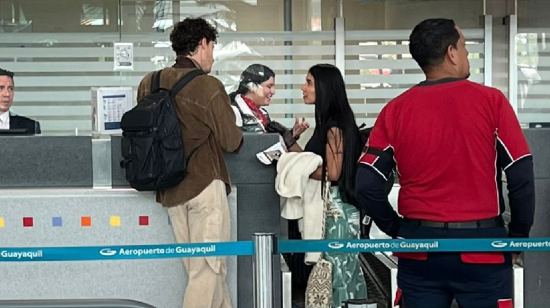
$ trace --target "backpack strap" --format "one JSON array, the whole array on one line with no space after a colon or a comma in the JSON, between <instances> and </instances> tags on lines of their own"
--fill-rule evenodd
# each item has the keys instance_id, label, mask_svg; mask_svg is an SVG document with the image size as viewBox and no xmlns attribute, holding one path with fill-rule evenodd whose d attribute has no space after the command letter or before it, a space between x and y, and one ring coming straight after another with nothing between
<instances>
[{"instance_id":1,"label":"backpack strap","mask_svg":"<svg viewBox=\"0 0 550 308\"><path fill-rule=\"evenodd\" d=\"M178 93L191 81L196 77L197 77L204 74L204 73L201 69L197 69L190 72L184 75L172 88L169 93L171 97L173 97ZM199 145L199 146L192 150L190 154L186 159L186 165L188 165L192 157L197 151L200 147L202 145Z\"/></svg>"},{"instance_id":2,"label":"backpack strap","mask_svg":"<svg viewBox=\"0 0 550 308\"><path fill-rule=\"evenodd\" d=\"M154 72L152 77L151 88L151 93L155 93L160 87L160 77L162 70L160 70Z\"/></svg>"},{"instance_id":3,"label":"backpack strap","mask_svg":"<svg viewBox=\"0 0 550 308\"><path fill-rule=\"evenodd\" d=\"M204 73L201 69L197 69L190 72L186 74L174 85L170 91L170 96L173 97L178 93L191 81L196 77L204 74Z\"/></svg>"}]
</instances>

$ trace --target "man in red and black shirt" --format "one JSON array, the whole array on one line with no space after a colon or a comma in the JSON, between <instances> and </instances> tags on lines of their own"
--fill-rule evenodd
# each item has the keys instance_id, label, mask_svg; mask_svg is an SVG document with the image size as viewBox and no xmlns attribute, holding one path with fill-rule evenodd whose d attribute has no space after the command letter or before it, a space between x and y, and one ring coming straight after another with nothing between
<instances>
[{"instance_id":1,"label":"man in red and black shirt","mask_svg":"<svg viewBox=\"0 0 550 308\"><path fill-rule=\"evenodd\" d=\"M483 238L528 237L533 221L535 203L533 166L530 151L513 109L502 93L498 90L468 81L470 68L464 35L451 19L429 19L417 25L410 36L410 53L425 73L427 79L390 102L381 112L367 142L367 151L361 156L357 179L357 196L359 204L383 232L395 238ZM398 270L399 302L402 308L448 308L455 298L461 307L490 308L512 307L512 264L518 254L483 253L424 253L394 254L399 257ZM397 170L401 187L398 200L398 211L403 217L398 216L388 202L384 186L392 170ZM501 178L503 170L506 175L511 221L506 232L501 215L505 209Z\"/></svg>"}]
</instances>

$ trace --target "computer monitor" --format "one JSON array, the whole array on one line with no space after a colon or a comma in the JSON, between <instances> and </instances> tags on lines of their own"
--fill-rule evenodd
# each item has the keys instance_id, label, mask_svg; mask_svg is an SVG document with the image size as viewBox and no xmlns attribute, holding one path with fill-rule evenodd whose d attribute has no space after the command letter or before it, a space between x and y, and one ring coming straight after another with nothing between
<instances>
[{"instance_id":1,"label":"computer monitor","mask_svg":"<svg viewBox=\"0 0 550 308\"><path fill-rule=\"evenodd\" d=\"M529 128L550 128L550 122L531 122L533 123L529 123Z\"/></svg>"},{"instance_id":2,"label":"computer monitor","mask_svg":"<svg viewBox=\"0 0 550 308\"><path fill-rule=\"evenodd\" d=\"M28 132L28 129L0 129L0 136L26 136L33 135L33 134Z\"/></svg>"}]
</instances>

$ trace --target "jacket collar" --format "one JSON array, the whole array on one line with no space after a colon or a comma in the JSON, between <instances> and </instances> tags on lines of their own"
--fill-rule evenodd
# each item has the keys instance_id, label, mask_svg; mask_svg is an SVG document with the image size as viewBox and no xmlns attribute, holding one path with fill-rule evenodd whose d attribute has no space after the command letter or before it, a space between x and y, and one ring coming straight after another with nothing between
<instances>
[{"instance_id":1,"label":"jacket collar","mask_svg":"<svg viewBox=\"0 0 550 308\"><path fill-rule=\"evenodd\" d=\"M19 125L21 118L20 116L10 111L9 112L9 117L10 117L9 121L10 125L11 128L15 128L19 127Z\"/></svg>"},{"instance_id":2,"label":"jacket collar","mask_svg":"<svg viewBox=\"0 0 550 308\"><path fill-rule=\"evenodd\" d=\"M265 132L265 128L261 121L258 119L256 117L248 105L245 101L241 94L239 94L235 96L235 104L236 104L243 115L247 115L251 117L252 122L248 123L248 124L252 125L254 124L259 125ZM263 108L259 108L261 112L265 115L265 112Z\"/></svg>"},{"instance_id":3,"label":"jacket collar","mask_svg":"<svg viewBox=\"0 0 550 308\"><path fill-rule=\"evenodd\" d=\"M186 56L179 55L176 57L175 64L172 66L175 68L191 69L196 68L202 69L198 62L191 58Z\"/></svg>"},{"instance_id":4,"label":"jacket collar","mask_svg":"<svg viewBox=\"0 0 550 308\"><path fill-rule=\"evenodd\" d=\"M240 94L239 94L235 96L235 103L239 108L242 113L253 117L255 118L252 112L252 111L246 103L243 98Z\"/></svg>"}]
</instances>

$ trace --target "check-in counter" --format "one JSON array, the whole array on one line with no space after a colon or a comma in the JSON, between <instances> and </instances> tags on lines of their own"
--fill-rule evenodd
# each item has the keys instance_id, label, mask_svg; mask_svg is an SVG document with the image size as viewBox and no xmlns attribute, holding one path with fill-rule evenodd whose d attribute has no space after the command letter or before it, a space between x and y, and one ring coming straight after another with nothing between
<instances>
[{"instance_id":1,"label":"check-in counter","mask_svg":"<svg viewBox=\"0 0 550 308\"><path fill-rule=\"evenodd\" d=\"M39 247L102 246L172 244L175 240L167 212L156 202L153 192L137 192L129 187L119 166L120 156L120 137L105 139L86 137L13 136L0 138L0 242L2 247ZM181 259L156 259L152 260L135 260L47 262L0 262L0 300L79 299L107 299L112 298L133 300L164 308L181 308L183 295L187 280ZM278 141L278 135L245 135L244 145L239 154L226 154L233 187L229 200L231 219L232 240L250 240L253 232L267 232L280 233L280 202L274 187L275 167L262 165L254 155ZM228 282L234 307L252 307L252 257L228 257ZM274 275L275 308L280 306L280 275ZM280 263L277 256L274 270L278 273Z\"/></svg>"}]
</instances>

